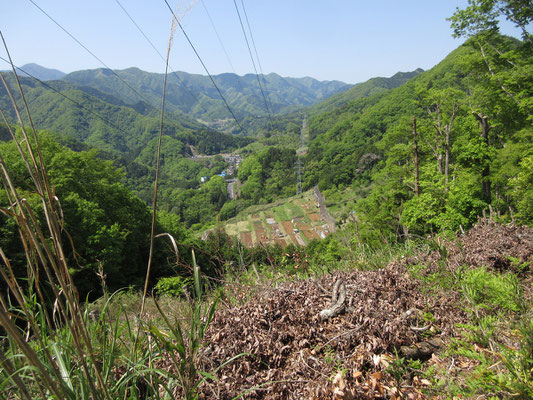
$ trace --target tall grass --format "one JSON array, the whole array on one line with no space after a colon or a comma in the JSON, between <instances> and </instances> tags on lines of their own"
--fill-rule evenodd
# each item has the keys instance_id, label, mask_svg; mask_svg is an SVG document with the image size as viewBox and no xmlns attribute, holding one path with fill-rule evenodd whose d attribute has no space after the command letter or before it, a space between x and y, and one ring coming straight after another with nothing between
<instances>
[{"instance_id":1,"label":"tall grass","mask_svg":"<svg viewBox=\"0 0 533 400\"><path fill-rule=\"evenodd\" d=\"M0 270L3 280L8 289L8 295L0 294L0 323L7 336L0 351L5 386L22 398L48 397L65 398L79 398L74 390L74 380L84 382L80 390L84 398L88 396L95 398L110 398L101 368L97 368L97 360L75 287L68 269L61 236L63 225L60 203L49 182L36 131L17 75L13 66L13 71L29 123L29 128L25 124L12 92L1 73L0 77L15 110L23 137L16 136L2 111L2 116L17 147L21 158L32 179L35 192L40 198L45 224L41 224L27 201L20 195L11 178L4 160L0 153L0 171L8 205L0 210L6 216L14 220L18 229L19 237L25 251L28 276L24 288L16 277L8 256L2 251L0 255L4 265ZM66 363L70 360L75 361L77 378L71 376ZM52 310L46 308L48 292L54 300ZM56 341L62 331L68 331L67 341Z\"/></svg>"},{"instance_id":2,"label":"tall grass","mask_svg":"<svg viewBox=\"0 0 533 400\"><path fill-rule=\"evenodd\" d=\"M18 235L26 255L27 275L23 280L16 273L8 255L0 247L0 274L7 291L0 294L0 396L12 399L110 399L173 398L180 395L195 399L200 383L215 376L200 370L200 351L206 330L213 317L217 301L205 302L202 296L202 284L199 267L193 263L195 295L189 302L190 308L188 319L171 321L157 304L163 327L145 319L144 314L153 250L157 201L157 180L155 187L150 253L140 311L137 318L133 318L120 307L110 315L110 305L115 296L104 296L105 302L100 314L95 317L80 300L68 268L62 238L64 223L61 205L49 180L38 138L25 97L6 44L2 36L23 105L21 112L12 91L1 73L0 78L11 100L22 135L15 135L2 109L0 112L33 183L33 189L39 198L44 218L40 220L36 212L19 192L8 172L8 167L0 153L0 175L8 203L0 206L0 212L16 224ZM163 129L164 101L163 97L160 133ZM167 56L167 66L172 39L171 34Z\"/></svg>"}]
</instances>

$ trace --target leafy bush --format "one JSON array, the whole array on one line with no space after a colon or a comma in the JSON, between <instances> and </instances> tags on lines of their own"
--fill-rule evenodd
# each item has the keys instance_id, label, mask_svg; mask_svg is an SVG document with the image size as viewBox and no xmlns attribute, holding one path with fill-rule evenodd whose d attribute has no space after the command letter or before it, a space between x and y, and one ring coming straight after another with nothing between
<instances>
[{"instance_id":1,"label":"leafy bush","mask_svg":"<svg viewBox=\"0 0 533 400\"><path fill-rule=\"evenodd\" d=\"M518 312L523 308L522 301L518 278L514 274L510 273L502 275L489 272L486 268L476 268L476 269L464 271L463 277L463 292L475 305L496 306L509 311Z\"/></svg>"},{"instance_id":2,"label":"leafy bush","mask_svg":"<svg viewBox=\"0 0 533 400\"><path fill-rule=\"evenodd\" d=\"M162 295L166 295L176 297L181 296L184 292L184 288L191 285L191 279L179 276L172 277L166 277L160 278L154 288L157 294Z\"/></svg>"},{"instance_id":3,"label":"leafy bush","mask_svg":"<svg viewBox=\"0 0 533 400\"><path fill-rule=\"evenodd\" d=\"M516 203L517 211L517 216L520 221L527 224L533 223L533 155L524 158L520 164L520 170L516 178L511 179L510 182L513 188L511 194Z\"/></svg>"}]
</instances>

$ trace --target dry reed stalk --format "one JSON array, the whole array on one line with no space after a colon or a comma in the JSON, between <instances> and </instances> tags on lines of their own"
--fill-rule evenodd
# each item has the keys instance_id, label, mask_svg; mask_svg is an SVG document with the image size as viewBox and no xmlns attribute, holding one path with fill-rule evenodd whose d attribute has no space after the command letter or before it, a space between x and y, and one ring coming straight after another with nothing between
<instances>
[{"instance_id":1,"label":"dry reed stalk","mask_svg":"<svg viewBox=\"0 0 533 400\"><path fill-rule=\"evenodd\" d=\"M4 159L0 156L0 173L9 204L8 208L1 208L0 212L15 221L26 256L30 283L35 287L40 300L40 310L45 316L46 327L53 335L54 329L63 326L72 333L73 349L94 398L110 398L107 388L101 375L78 299L78 295L69 272L61 236L63 224L60 204L49 181L37 134L25 96L4 38L0 31L1 37L11 65L18 90L22 99L30 126L29 130L25 124L10 87L0 72L0 78L12 103L21 130L22 140L18 138L12 130L4 113L0 111L14 142L34 185L41 202L46 224L46 234L41 226L28 202L20 196L10 177ZM9 303L0 294L0 323L11 339L23 353L29 365L36 369L34 383L42 394L49 391L59 398L64 398L70 392L56 363L41 333L44 327L35 318L35 311L28 308L23 291L16 279L8 259L2 250L0 254L7 271L1 268L1 274L27 322L26 335L17 327L10 311ZM42 292L40 274L43 270L55 299L54 310L58 318L50 319L48 311L44 308L46 303ZM30 334L37 341L47 362L46 368L35 351L28 342ZM13 380L25 397L28 391L18 374ZM5 368L11 369L9 361L0 355L0 361Z\"/></svg>"}]
</instances>

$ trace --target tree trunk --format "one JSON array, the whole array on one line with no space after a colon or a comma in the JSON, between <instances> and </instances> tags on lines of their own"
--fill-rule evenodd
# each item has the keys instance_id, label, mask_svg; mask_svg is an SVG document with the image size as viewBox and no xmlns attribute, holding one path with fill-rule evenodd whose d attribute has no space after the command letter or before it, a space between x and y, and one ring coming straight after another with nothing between
<instances>
[{"instance_id":1,"label":"tree trunk","mask_svg":"<svg viewBox=\"0 0 533 400\"><path fill-rule=\"evenodd\" d=\"M437 155L438 169L439 174L443 175L443 157L442 153L439 152Z\"/></svg>"},{"instance_id":2,"label":"tree trunk","mask_svg":"<svg viewBox=\"0 0 533 400\"><path fill-rule=\"evenodd\" d=\"M450 125L446 128L445 145L445 180L446 190L448 190L449 186L449 174L450 152L450 140L451 122Z\"/></svg>"},{"instance_id":3,"label":"tree trunk","mask_svg":"<svg viewBox=\"0 0 533 400\"><path fill-rule=\"evenodd\" d=\"M420 192L419 185L419 155L417 137L416 121L416 117L413 117L413 131L414 153L414 193L416 197L418 197Z\"/></svg>"},{"instance_id":4,"label":"tree trunk","mask_svg":"<svg viewBox=\"0 0 533 400\"><path fill-rule=\"evenodd\" d=\"M488 147L489 143L489 132L492 128L488 121L488 116L486 116L481 113L475 112L471 112L478 121L481 129L480 135ZM491 182L489 177L490 173L490 167L488 163L483 169L481 173L482 179L482 188L484 200L489 204L491 203Z\"/></svg>"}]
</instances>

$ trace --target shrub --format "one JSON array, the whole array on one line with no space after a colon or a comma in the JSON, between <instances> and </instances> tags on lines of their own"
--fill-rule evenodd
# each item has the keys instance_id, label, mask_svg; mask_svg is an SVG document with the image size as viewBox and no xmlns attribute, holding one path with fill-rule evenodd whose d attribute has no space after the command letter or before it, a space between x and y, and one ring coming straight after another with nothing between
<instances>
[{"instance_id":1,"label":"shrub","mask_svg":"<svg viewBox=\"0 0 533 400\"><path fill-rule=\"evenodd\" d=\"M155 292L159 295L165 295L169 296L176 297L183 295L185 288L191 285L191 279L189 278L178 276L172 277L166 277L160 278L154 288Z\"/></svg>"}]
</instances>

